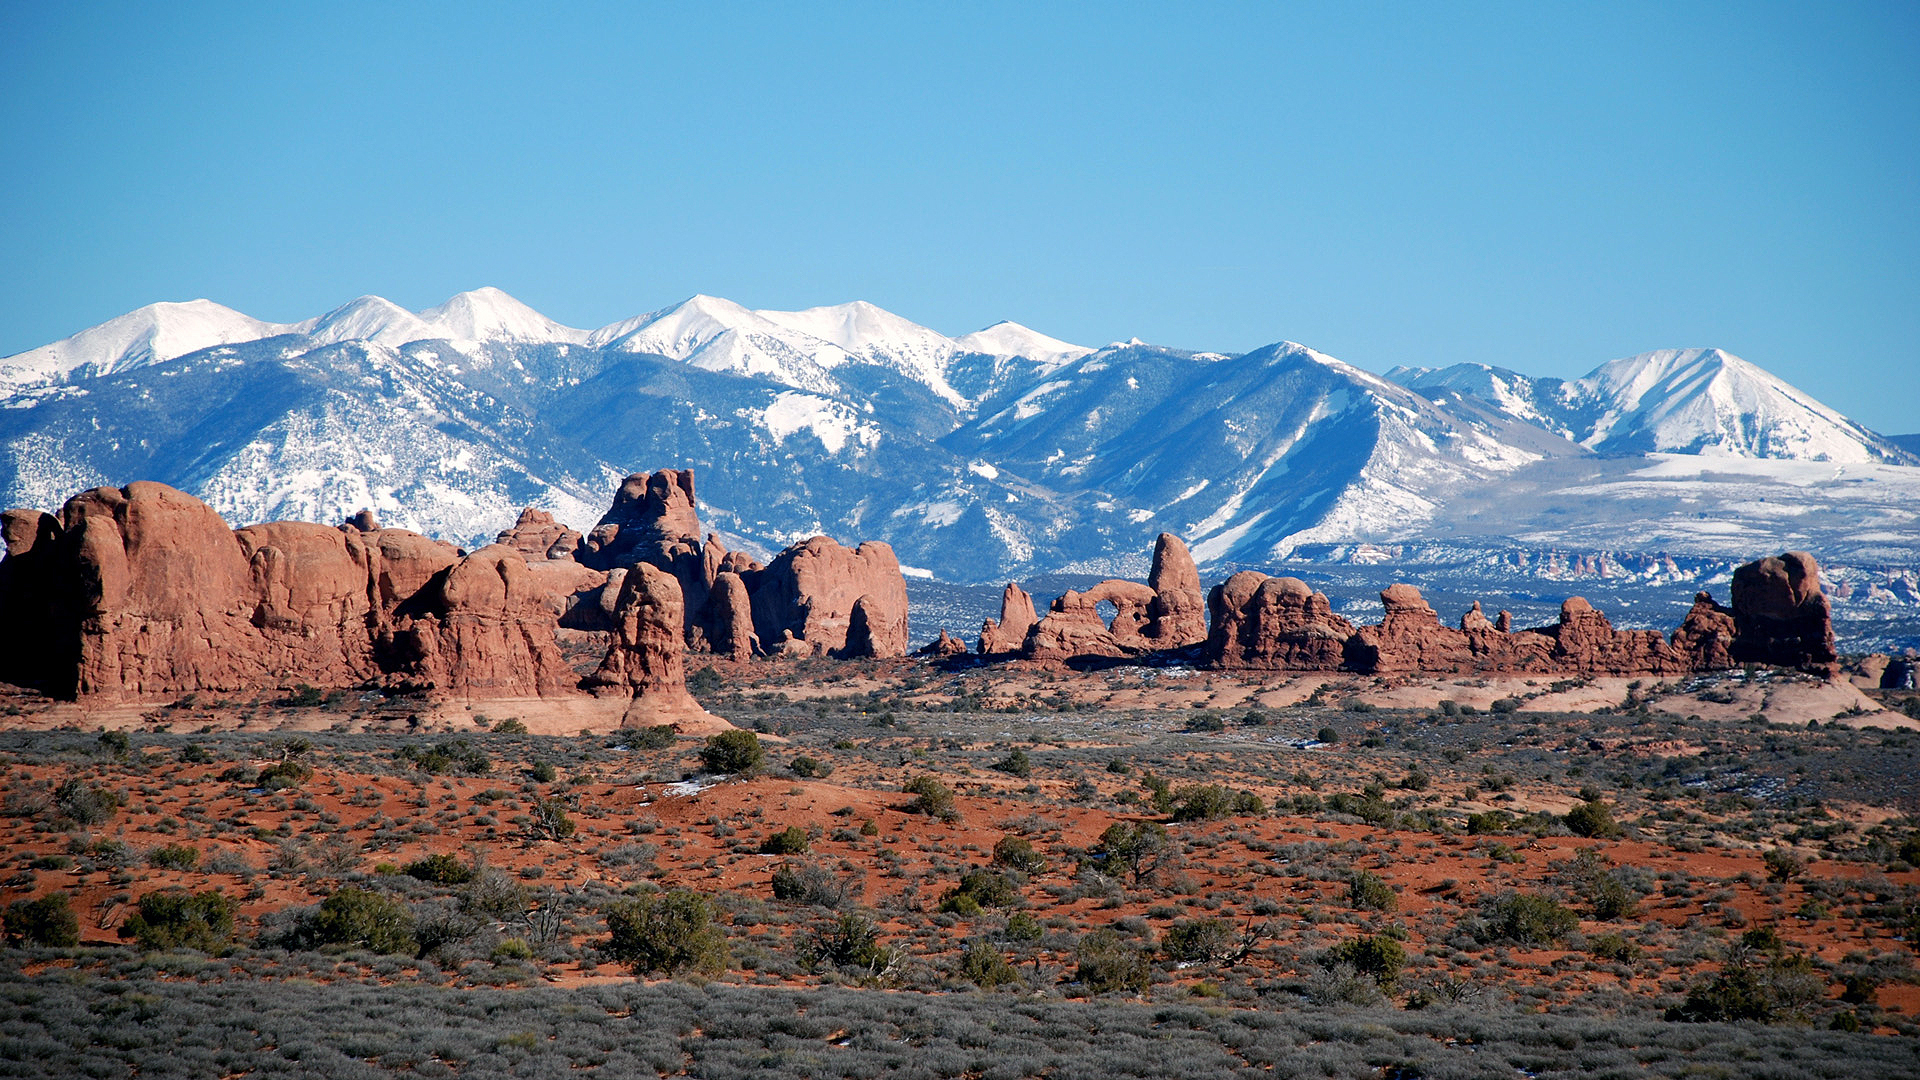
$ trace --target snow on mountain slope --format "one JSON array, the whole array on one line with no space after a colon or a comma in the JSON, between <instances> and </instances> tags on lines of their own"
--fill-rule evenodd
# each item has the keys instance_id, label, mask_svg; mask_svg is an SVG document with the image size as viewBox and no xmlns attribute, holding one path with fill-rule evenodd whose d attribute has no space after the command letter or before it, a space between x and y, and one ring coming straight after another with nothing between
<instances>
[{"instance_id":1,"label":"snow on mountain slope","mask_svg":"<svg viewBox=\"0 0 1920 1080\"><path fill-rule=\"evenodd\" d=\"M958 351L952 339L864 301L855 302L796 311L761 310L754 313L775 324L815 340L829 343L848 355L898 371L959 408L968 402L947 380L947 368Z\"/></svg>"},{"instance_id":2,"label":"snow on mountain slope","mask_svg":"<svg viewBox=\"0 0 1920 1080\"><path fill-rule=\"evenodd\" d=\"M1764 369L1718 349L1677 349L1656 351L1608 362L1580 379L1534 378L1483 364L1460 364L1442 369L1395 368L1388 377L1439 401L1451 392L1475 398L1510 416L1558 433L1603 454L1675 453L1767 459L1920 463L1896 444L1860 426Z\"/></svg>"},{"instance_id":3,"label":"snow on mountain slope","mask_svg":"<svg viewBox=\"0 0 1920 1080\"><path fill-rule=\"evenodd\" d=\"M1603 452L1671 452L1756 458L1821 460L1859 463L1886 459L1886 450L1877 437L1771 373L1719 349L1677 349L1651 352L1606 363L1590 374L1559 389L1559 399L1572 414L1590 421L1576 429L1577 442Z\"/></svg>"},{"instance_id":4,"label":"snow on mountain slope","mask_svg":"<svg viewBox=\"0 0 1920 1080\"><path fill-rule=\"evenodd\" d=\"M419 312L420 319L431 331L427 336L442 337L455 342L501 342L586 344L588 332L559 324L497 288L484 287L457 294L442 304Z\"/></svg>"},{"instance_id":5,"label":"snow on mountain slope","mask_svg":"<svg viewBox=\"0 0 1920 1080\"><path fill-rule=\"evenodd\" d=\"M10 392L25 387L111 373L165 361L212 346L250 341L288 332L289 326L264 322L203 298L186 302L165 302L148 305L53 343L0 360L0 391Z\"/></svg>"},{"instance_id":6,"label":"snow on mountain slope","mask_svg":"<svg viewBox=\"0 0 1920 1080\"><path fill-rule=\"evenodd\" d=\"M435 336L433 330L415 314L381 297L366 294L316 318L295 325L292 329L308 338L314 347L350 341L365 341L394 346Z\"/></svg>"},{"instance_id":7,"label":"snow on mountain slope","mask_svg":"<svg viewBox=\"0 0 1920 1080\"><path fill-rule=\"evenodd\" d=\"M1019 356L1035 361L1044 366L1056 366L1092 353L1094 349L1069 343L1049 336L1012 321L1001 321L983 329L951 339L960 351L991 356Z\"/></svg>"},{"instance_id":8,"label":"snow on mountain slope","mask_svg":"<svg viewBox=\"0 0 1920 1080\"><path fill-rule=\"evenodd\" d=\"M588 344L615 351L658 355L685 362L702 370L733 373L806 390L829 393L837 387L830 370L851 361L851 355L836 345L784 327L732 301L698 294L675 306L603 327L589 335Z\"/></svg>"}]
</instances>

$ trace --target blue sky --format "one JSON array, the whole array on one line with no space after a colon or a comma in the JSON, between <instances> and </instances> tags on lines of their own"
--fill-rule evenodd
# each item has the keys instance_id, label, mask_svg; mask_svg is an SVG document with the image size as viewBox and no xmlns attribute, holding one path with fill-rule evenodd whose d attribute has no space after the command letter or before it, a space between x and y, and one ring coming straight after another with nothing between
<instances>
[{"instance_id":1,"label":"blue sky","mask_svg":"<svg viewBox=\"0 0 1920 1080\"><path fill-rule=\"evenodd\" d=\"M868 300L951 334L1009 317L1082 344L1129 338L1224 351L1295 339L1372 370L1473 360L1566 377L1652 347L1717 345L1746 356L1883 432L1920 430L1920 4L730 5L83 5L0 1L0 354L32 348L151 301L205 296L265 319L293 321L370 292L418 309L476 285L495 284L565 323L594 327L705 291L764 308Z\"/></svg>"}]
</instances>

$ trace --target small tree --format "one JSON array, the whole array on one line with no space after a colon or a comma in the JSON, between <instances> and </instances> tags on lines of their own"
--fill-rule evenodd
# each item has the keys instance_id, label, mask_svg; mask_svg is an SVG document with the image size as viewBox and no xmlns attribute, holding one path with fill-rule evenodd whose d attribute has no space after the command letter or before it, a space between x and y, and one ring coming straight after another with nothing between
<instances>
[{"instance_id":1,"label":"small tree","mask_svg":"<svg viewBox=\"0 0 1920 1080\"><path fill-rule=\"evenodd\" d=\"M135 940L141 948L159 950L189 948L212 952L227 944L232 938L238 904L217 890L208 890L197 894L175 889L149 893L140 898L136 912L127 919L118 932L121 937Z\"/></svg>"},{"instance_id":2,"label":"small tree","mask_svg":"<svg viewBox=\"0 0 1920 1080\"><path fill-rule=\"evenodd\" d=\"M412 915L403 904L382 894L357 887L342 887L326 898L307 922L306 931L316 945L364 948L377 953L412 953L415 949Z\"/></svg>"},{"instance_id":3,"label":"small tree","mask_svg":"<svg viewBox=\"0 0 1920 1080\"><path fill-rule=\"evenodd\" d=\"M1129 875L1133 884L1137 886L1152 876L1171 849L1171 841L1165 826L1157 822L1117 822L1103 832L1095 852L1099 858L1096 868L1111 876Z\"/></svg>"},{"instance_id":4,"label":"small tree","mask_svg":"<svg viewBox=\"0 0 1920 1080\"><path fill-rule=\"evenodd\" d=\"M763 841L760 850L763 854L786 855L794 855L806 853L810 845L807 831L797 826L789 826L782 830L771 834Z\"/></svg>"},{"instance_id":5,"label":"small tree","mask_svg":"<svg viewBox=\"0 0 1920 1080\"><path fill-rule=\"evenodd\" d=\"M533 808L529 828L534 835L562 841L572 836L577 830L577 825L568 814L568 806L565 799L556 796L540 799Z\"/></svg>"},{"instance_id":6,"label":"small tree","mask_svg":"<svg viewBox=\"0 0 1920 1080\"><path fill-rule=\"evenodd\" d=\"M662 893L651 893L610 906L605 913L611 936L605 951L639 975L656 973L675 974L691 971L709 975L724 971L730 959L724 930L715 920L715 912L708 898L692 890L677 889Z\"/></svg>"},{"instance_id":7,"label":"small tree","mask_svg":"<svg viewBox=\"0 0 1920 1080\"><path fill-rule=\"evenodd\" d=\"M1133 944L1113 928L1101 928L1084 935L1074 949L1075 978L1090 994L1097 995L1124 990L1144 995L1151 983L1151 948Z\"/></svg>"},{"instance_id":8,"label":"small tree","mask_svg":"<svg viewBox=\"0 0 1920 1080\"><path fill-rule=\"evenodd\" d=\"M118 794L105 788L86 783L78 779L68 779L56 788L54 794L54 805L61 816L83 826L103 823L111 819L117 811L122 801Z\"/></svg>"},{"instance_id":9,"label":"small tree","mask_svg":"<svg viewBox=\"0 0 1920 1080\"><path fill-rule=\"evenodd\" d=\"M1019 977L1013 966L999 950L985 941L976 940L970 943L963 956L960 965L960 975L982 988L990 990L999 986L1017 982Z\"/></svg>"},{"instance_id":10,"label":"small tree","mask_svg":"<svg viewBox=\"0 0 1920 1080\"><path fill-rule=\"evenodd\" d=\"M439 853L424 857L409 864L403 869L406 874L418 880L439 885L464 885L473 879L475 872L473 867L446 853Z\"/></svg>"},{"instance_id":11,"label":"small tree","mask_svg":"<svg viewBox=\"0 0 1920 1080\"><path fill-rule=\"evenodd\" d=\"M838 876L819 864L809 863L783 863L775 869L771 879L771 887L776 900L810 904L833 909L839 908L849 900L857 898L860 888L859 878L852 876Z\"/></svg>"},{"instance_id":12,"label":"small tree","mask_svg":"<svg viewBox=\"0 0 1920 1080\"><path fill-rule=\"evenodd\" d=\"M4 934L10 945L65 947L79 944L79 925L68 895L64 893L50 893L37 899L14 901L4 911Z\"/></svg>"},{"instance_id":13,"label":"small tree","mask_svg":"<svg viewBox=\"0 0 1920 1080\"><path fill-rule=\"evenodd\" d=\"M703 765L709 772L728 775L750 774L761 768L765 758L765 752L756 732L735 729L710 737L700 753Z\"/></svg>"},{"instance_id":14,"label":"small tree","mask_svg":"<svg viewBox=\"0 0 1920 1080\"><path fill-rule=\"evenodd\" d=\"M859 968L870 977L878 977L887 973L899 959L898 950L879 945L877 928L870 918L855 912L846 912L829 922L813 927L797 951L801 963L810 970L817 971L824 966Z\"/></svg>"},{"instance_id":15,"label":"small tree","mask_svg":"<svg viewBox=\"0 0 1920 1080\"><path fill-rule=\"evenodd\" d=\"M922 813L945 821L956 821L959 817L952 790L931 776L924 775L912 778L903 786L902 791L917 796L909 808L914 812Z\"/></svg>"},{"instance_id":16,"label":"small tree","mask_svg":"<svg viewBox=\"0 0 1920 1080\"><path fill-rule=\"evenodd\" d=\"M1044 873L1048 865L1046 859L1035 848L1031 842L1022 837L1006 835L996 842L992 852L992 863L1029 875Z\"/></svg>"},{"instance_id":17,"label":"small tree","mask_svg":"<svg viewBox=\"0 0 1920 1080\"><path fill-rule=\"evenodd\" d=\"M993 764L990 768L1021 778L1031 777L1033 771L1030 757L1024 749L1016 748L1001 760Z\"/></svg>"},{"instance_id":18,"label":"small tree","mask_svg":"<svg viewBox=\"0 0 1920 1080\"><path fill-rule=\"evenodd\" d=\"M1579 923L1575 913L1545 896L1529 893L1507 893L1490 901L1485 910L1488 934L1494 939L1522 945L1541 946L1550 945L1574 931Z\"/></svg>"},{"instance_id":19,"label":"small tree","mask_svg":"<svg viewBox=\"0 0 1920 1080\"><path fill-rule=\"evenodd\" d=\"M1769 881L1782 883L1789 882L1803 873L1806 867L1805 861L1789 850L1781 848L1774 848L1766 851L1763 855L1763 862L1767 870Z\"/></svg>"},{"instance_id":20,"label":"small tree","mask_svg":"<svg viewBox=\"0 0 1920 1080\"><path fill-rule=\"evenodd\" d=\"M1349 902L1354 908L1386 912L1394 911L1397 907L1397 894L1390 884L1378 875L1368 871L1362 870L1354 873L1349 882Z\"/></svg>"},{"instance_id":21,"label":"small tree","mask_svg":"<svg viewBox=\"0 0 1920 1080\"><path fill-rule=\"evenodd\" d=\"M1328 965L1345 964L1360 974L1370 977L1384 989L1392 989L1407 961L1406 949L1397 941L1382 934L1345 941L1328 952L1324 962Z\"/></svg>"},{"instance_id":22,"label":"small tree","mask_svg":"<svg viewBox=\"0 0 1920 1080\"><path fill-rule=\"evenodd\" d=\"M1602 799L1595 798L1576 805L1565 815L1563 822L1569 830L1578 836L1593 838L1612 838L1621 836L1624 830L1615 820L1609 807Z\"/></svg>"}]
</instances>

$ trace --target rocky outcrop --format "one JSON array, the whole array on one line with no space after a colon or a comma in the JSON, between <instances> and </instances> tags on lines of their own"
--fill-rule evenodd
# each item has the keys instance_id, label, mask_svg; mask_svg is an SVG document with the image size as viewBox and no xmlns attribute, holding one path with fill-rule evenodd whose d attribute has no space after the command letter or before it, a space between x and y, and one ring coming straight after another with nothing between
<instances>
[{"instance_id":1,"label":"rocky outcrop","mask_svg":"<svg viewBox=\"0 0 1920 1080\"><path fill-rule=\"evenodd\" d=\"M496 543L509 547L519 552L529 560L569 560L574 558L584 540L581 534L556 520L551 513L534 508L525 508L513 527L498 534Z\"/></svg>"},{"instance_id":2,"label":"rocky outcrop","mask_svg":"<svg viewBox=\"0 0 1920 1080\"><path fill-rule=\"evenodd\" d=\"M616 604L612 646L590 681L598 693L630 693L631 701L623 715L621 727L645 727L713 720L692 697L685 686L684 600L675 576L643 562L625 573Z\"/></svg>"},{"instance_id":3,"label":"rocky outcrop","mask_svg":"<svg viewBox=\"0 0 1920 1080\"><path fill-rule=\"evenodd\" d=\"M1156 648L1175 649L1203 642L1208 636L1207 599L1201 588L1197 568L1187 547L1182 540L1170 533L1162 533L1157 537L1148 583L1155 597L1147 605L1147 623L1141 635Z\"/></svg>"},{"instance_id":4,"label":"rocky outcrop","mask_svg":"<svg viewBox=\"0 0 1920 1080\"><path fill-rule=\"evenodd\" d=\"M659 566L648 556L677 544L696 544L701 535L694 493L694 473L690 470L663 470L653 473L633 473L626 478L616 491L613 504L584 540L578 558L589 566L605 570L645 561Z\"/></svg>"},{"instance_id":5,"label":"rocky outcrop","mask_svg":"<svg viewBox=\"0 0 1920 1080\"><path fill-rule=\"evenodd\" d=\"M378 644L385 669L431 688L469 697L559 696L577 688L578 677L564 660L555 636L559 625L547 587L519 552L503 545L491 545L462 558L433 577L422 590L399 605L390 624L379 631Z\"/></svg>"},{"instance_id":6,"label":"rocky outcrop","mask_svg":"<svg viewBox=\"0 0 1920 1080\"><path fill-rule=\"evenodd\" d=\"M1821 589L1818 565L1811 554L1790 552L1742 565L1735 570L1731 583L1732 613L1736 631L1730 650L1733 660L1803 668L1831 674L1837 661L1829 601Z\"/></svg>"},{"instance_id":7,"label":"rocky outcrop","mask_svg":"<svg viewBox=\"0 0 1920 1080\"><path fill-rule=\"evenodd\" d=\"M978 652L984 655L1002 655L1018 653L1024 646L1029 631L1038 620L1032 597L1016 583L1009 582L1003 591L999 618L984 620L977 646Z\"/></svg>"},{"instance_id":8,"label":"rocky outcrop","mask_svg":"<svg viewBox=\"0 0 1920 1080\"><path fill-rule=\"evenodd\" d=\"M1733 618L1703 593L1671 641L1656 631L1619 631L1583 598L1568 598L1556 623L1514 632L1507 611L1490 621L1477 602L1460 617L1457 627L1446 627L1416 587L1396 583L1380 593L1384 614L1379 624L1358 627L1332 612L1326 598L1297 580L1241 571L1213 590L1209 598L1211 625L1206 654L1217 667L1302 671L1348 671L1374 675L1487 673L1599 675L1667 675L1726 667Z\"/></svg>"},{"instance_id":9,"label":"rocky outcrop","mask_svg":"<svg viewBox=\"0 0 1920 1080\"><path fill-rule=\"evenodd\" d=\"M780 552L763 570L744 575L749 585L755 631L762 642L782 642L789 633L818 655L839 654L846 650L856 604L865 599L863 640L855 643L867 655L887 657L906 655L908 611L904 579L890 545L869 540L850 550L826 536L817 536Z\"/></svg>"},{"instance_id":10,"label":"rocky outcrop","mask_svg":"<svg viewBox=\"0 0 1920 1080\"><path fill-rule=\"evenodd\" d=\"M710 648L715 655L738 661L747 660L761 650L760 641L754 630L750 594L740 573L723 569L717 573L709 593L707 623L711 628L708 639Z\"/></svg>"},{"instance_id":11,"label":"rocky outcrop","mask_svg":"<svg viewBox=\"0 0 1920 1080\"><path fill-rule=\"evenodd\" d=\"M1210 628L1206 653L1221 667L1291 670L1338 670L1345 662L1346 643L1356 632L1352 623L1333 613L1326 595L1311 590L1305 583L1293 577L1274 577L1243 570L1214 588L1209 595Z\"/></svg>"},{"instance_id":12,"label":"rocky outcrop","mask_svg":"<svg viewBox=\"0 0 1920 1080\"><path fill-rule=\"evenodd\" d=\"M23 685L36 685L57 667L72 667L72 658L62 654L73 643L70 636L51 633L54 605L61 579L58 564L62 534L57 518L41 511L16 509L0 513L0 538L4 538L5 558L0 560L0 623L0 680Z\"/></svg>"},{"instance_id":13,"label":"rocky outcrop","mask_svg":"<svg viewBox=\"0 0 1920 1080\"><path fill-rule=\"evenodd\" d=\"M967 655L968 651L964 641L951 636L946 629L942 627L936 639L916 650L915 655L937 659L944 659Z\"/></svg>"},{"instance_id":14,"label":"rocky outcrop","mask_svg":"<svg viewBox=\"0 0 1920 1080\"><path fill-rule=\"evenodd\" d=\"M1122 658L1140 655L1153 647L1141 633L1148 621L1147 608L1156 596L1152 589L1135 581L1115 580L1104 581L1083 592L1069 590L1050 605L1048 614L1031 629L1021 655L1028 660L1063 661L1079 658ZM1102 618L1101 603L1112 603L1116 612L1110 621Z\"/></svg>"}]
</instances>

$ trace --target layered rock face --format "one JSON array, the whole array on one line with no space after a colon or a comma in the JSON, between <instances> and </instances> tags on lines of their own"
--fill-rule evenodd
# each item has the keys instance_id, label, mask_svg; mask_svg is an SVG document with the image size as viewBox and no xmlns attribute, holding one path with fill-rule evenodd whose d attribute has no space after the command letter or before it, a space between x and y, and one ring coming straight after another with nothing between
<instances>
[{"instance_id":1,"label":"layered rock face","mask_svg":"<svg viewBox=\"0 0 1920 1080\"><path fill-rule=\"evenodd\" d=\"M828 537L817 536L783 551L762 570L744 575L750 587L754 629L762 642L783 642L790 634L817 655L892 657L906 655L908 608L904 580L890 545L870 540L850 550ZM859 634L853 635L856 607L861 608Z\"/></svg>"},{"instance_id":2,"label":"layered rock face","mask_svg":"<svg viewBox=\"0 0 1920 1080\"><path fill-rule=\"evenodd\" d=\"M1216 667L1303 671L1348 671L1368 674L1539 673L1589 676L1682 674L1729 667L1739 655L1737 613L1721 607L1703 592L1671 639L1655 631L1620 631L1582 597L1565 600L1557 623L1515 631L1506 611L1490 621L1477 602L1460 618L1457 628L1445 626L1415 587L1400 583L1381 592L1384 615L1379 625L1357 627L1331 611L1327 599L1297 580L1241 571L1213 590L1208 600L1212 619L1206 654Z\"/></svg>"},{"instance_id":3,"label":"layered rock face","mask_svg":"<svg viewBox=\"0 0 1920 1080\"><path fill-rule=\"evenodd\" d=\"M675 576L643 562L624 575L616 604L613 642L590 684L598 691L630 692L631 700L622 717L622 727L648 726L708 716L686 690L684 648L680 630L684 623L684 600Z\"/></svg>"},{"instance_id":4,"label":"layered rock face","mask_svg":"<svg viewBox=\"0 0 1920 1080\"><path fill-rule=\"evenodd\" d=\"M1083 592L1070 590L1053 601L1046 616L1029 626L1017 655L1024 659L1055 662L1084 658L1125 658L1197 644L1207 639L1206 607L1195 566L1186 545L1172 534L1161 534L1157 540L1148 584L1116 579L1104 581ZM982 653L1011 653L1012 629L1032 614L1031 598L1011 582L1003 599L1001 620L984 623L979 647ZM1110 619L1103 616L1102 604L1112 604L1114 613Z\"/></svg>"},{"instance_id":5,"label":"layered rock face","mask_svg":"<svg viewBox=\"0 0 1920 1080\"><path fill-rule=\"evenodd\" d=\"M465 696L552 696L576 691L577 678L562 661L554 639L561 613L597 588L605 576L569 560L532 567L517 550L498 544L462 558L453 546L402 530L378 528L369 516L339 528L296 522L275 522L232 530L205 504L163 484L142 483L85 492L68 501L59 518L14 511L6 515L10 555L0 566L0 595L13 633L45 644L9 655L8 678L64 697L271 689L299 683L337 687L391 679Z\"/></svg>"},{"instance_id":6,"label":"layered rock face","mask_svg":"<svg viewBox=\"0 0 1920 1080\"><path fill-rule=\"evenodd\" d=\"M1730 652L1733 660L1807 668L1832 673L1837 662L1829 602L1820 586L1818 564L1809 553L1790 552L1737 567L1731 582L1732 614L1736 630Z\"/></svg>"},{"instance_id":7,"label":"layered rock face","mask_svg":"<svg viewBox=\"0 0 1920 1080\"><path fill-rule=\"evenodd\" d=\"M1032 597L1016 583L1009 582L1003 591L999 619L986 619L983 623L976 649L982 655L1015 654L1023 648L1029 631L1038 620Z\"/></svg>"},{"instance_id":8,"label":"layered rock face","mask_svg":"<svg viewBox=\"0 0 1920 1080\"><path fill-rule=\"evenodd\" d=\"M1210 630L1206 653L1221 667L1293 670L1336 670L1343 665L1347 643L1356 630L1350 621L1333 613L1326 595L1311 590L1305 583L1293 577L1270 577L1253 571L1241 571L1213 589L1209 595Z\"/></svg>"}]
</instances>

